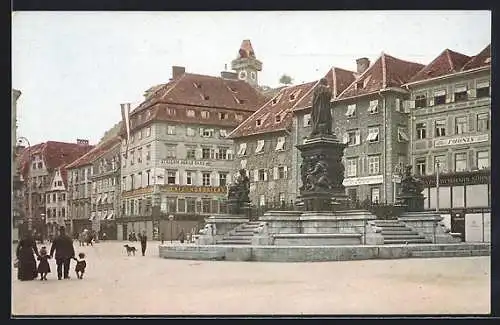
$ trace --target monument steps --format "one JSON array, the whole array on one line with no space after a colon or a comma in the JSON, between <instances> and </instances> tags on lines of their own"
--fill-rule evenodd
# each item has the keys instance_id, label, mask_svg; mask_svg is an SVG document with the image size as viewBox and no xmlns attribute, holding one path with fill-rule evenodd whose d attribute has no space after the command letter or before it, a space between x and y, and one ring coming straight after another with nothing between
<instances>
[{"instance_id":1,"label":"monument steps","mask_svg":"<svg viewBox=\"0 0 500 325\"><path fill-rule=\"evenodd\" d=\"M403 223L396 220L375 220L374 224L381 229L381 233L384 239L384 244L427 244L432 242L431 240L427 239L411 228L407 226Z\"/></svg>"},{"instance_id":2,"label":"monument steps","mask_svg":"<svg viewBox=\"0 0 500 325\"><path fill-rule=\"evenodd\" d=\"M238 245L251 245L252 241L252 237L254 236L254 232L260 225L260 221L249 221L238 226L223 236L222 239L217 241L216 244L227 245L233 244Z\"/></svg>"},{"instance_id":3,"label":"monument steps","mask_svg":"<svg viewBox=\"0 0 500 325\"><path fill-rule=\"evenodd\" d=\"M483 249L469 250L461 249L459 250L434 250L418 251L414 251L411 253L411 257L424 258L429 258L450 257L457 257L480 256L489 256L491 251L487 249Z\"/></svg>"}]
</instances>

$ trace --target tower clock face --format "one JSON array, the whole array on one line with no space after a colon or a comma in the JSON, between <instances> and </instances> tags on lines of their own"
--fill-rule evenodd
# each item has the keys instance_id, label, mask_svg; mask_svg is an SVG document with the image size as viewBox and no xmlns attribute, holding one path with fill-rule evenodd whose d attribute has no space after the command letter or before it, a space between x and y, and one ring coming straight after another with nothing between
<instances>
[{"instance_id":1,"label":"tower clock face","mask_svg":"<svg viewBox=\"0 0 500 325\"><path fill-rule=\"evenodd\" d=\"M239 79L243 80L246 79L247 76L247 72L245 71L240 71L239 74Z\"/></svg>"},{"instance_id":2,"label":"tower clock face","mask_svg":"<svg viewBox=\"0 0 500 325\"><path fill-rule=\"evenodd\" d=\"M252 80L256 80L256 74L253 70L250 74L250 76Z\"/></svg>"}]
</instances>

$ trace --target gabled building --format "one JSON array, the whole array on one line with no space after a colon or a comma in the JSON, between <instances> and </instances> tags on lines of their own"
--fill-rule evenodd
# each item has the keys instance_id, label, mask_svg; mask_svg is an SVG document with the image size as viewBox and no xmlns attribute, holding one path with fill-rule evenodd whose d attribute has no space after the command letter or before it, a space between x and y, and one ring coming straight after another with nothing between
<instances>
[{"instance_id":1,"label":"gabled building","mask_svg":"<svg viewBox=\"0 0 500 325\"><path fill-rule=\"evenodd\" d=\"M59 168L77 159L92 149L87 140L82 140L78 139L76 143L69 143L50 141L34 145L24 149L19 158L20 171L24 187L25 200L24 198L25 216L27 220L31 214L33 228L39 233L46 235L48 230L46 224L46 192L52 188L52 181ZM32 210L30 215L28 208L28 184L31 184L32 200Z\"/></svg>"},{"instance_id":2,"label":"gabled building","mask_svg":"<svg viewBox=\"0 0 500 325\"><path fill-rule=\"evenodd\" d=\"M416 172L422 175L427 186L423 193L426 198L425 204L427 209L440 209L454 232L461 232L467 241L489 241L489 230L491 199L490 165L491 157L491 46L489 45L479 53L472 57L446 49L405 84L405 88L410 89L411 97L408 103L411 110L411 162ZM440 186L438 195L436 185L436 172L440 174ZM482 230L476 231L480 224L485 226Z\"/></svg>"},{"instance_id":3,"label":"gabled building","mask_svg":"<svg viewBox=\"0 0 500 325\"><path fill-rule=\"evenodd\" d=\"M68 210L72 233L78 233L86 229L96 231L98 234L101 229L101 224L114 219L120 205L119 195L120 181L120 163L119 146L120 140L117 136L102 142L84 155L70 164L66 166L68 173Z\"/></svg>"},{"instance_id":4,"label":"gabled building","mask_svg":"<svg viewBox=\"0 0 500 325\"><path fill-rule=\"evenodd\" d=\"M344 184L347 194L352 200L361 201L368 199L373 202L394 202L396 191L396 184L400 166L408 162L409 153L408 149L409 135L409 110L405 110L403 103L410 95L408 90L401 87L425 66L421 64L402 60L383 53L371 66L367 58L357 59L357 75L354 81L336 97L332 99L334 127L336 134L347 146L344 152L344 160L345 172Z\"/></svg>"},{"instance_id":5,"label":"gabled building","mask_svg":"<svg viewBox=\"0 0 500 325\"><path fill-rule=\"evenodd\" d=\"M47 188L46 195L46 210L45 210L47 229L47 234L53 238L58 234L58 230L60 226L64 226L70 229L71 225L68 215L67 194L68 183L67 182L67 171L64 165L55 169L54 173Z\"/></svg>"},{"instance_id":6,"label":"gabled building","mask_svg":"<svg viewBox=\"0 0 500 325\"><path fill-rule=\"evenodd\" d=\"M123 208L123 218L117 220L118 238L122 239L128 233L146 230L150 238L157 238L159 233L163 233L165 238L176 236L180 228L188 231L209 215L225 212L226 184L231 181L233 171L233 142L226 137L236 126L251 115L265 100L256 88L257 76L260 66L244 41L234 66L237 72L222 72L220 77L201 75L186 72L184 67L172 67L172 79L167 83L153 87L147 91L145 100L130 113L131 129L130 143L126 143L126 133L123 128L121 152L126 159L122 159L121 176ZM175 220L175 224L169 221L168 215ZM244 79L242 71L246 72Z\"/></svg>"}]
</instances>

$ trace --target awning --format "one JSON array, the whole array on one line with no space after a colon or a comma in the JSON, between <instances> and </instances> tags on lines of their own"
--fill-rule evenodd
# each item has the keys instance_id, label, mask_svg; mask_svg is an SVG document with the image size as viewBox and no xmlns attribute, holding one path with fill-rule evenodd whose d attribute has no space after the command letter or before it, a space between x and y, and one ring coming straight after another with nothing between
<instances>
[{"instance_id":1,"label":"awning","mask_svg":"<svg viewBox=\"0 0 500 325\"><path fill-rule=\"evenodd\" d=\"M103 211L102 212L100 215L100 220L105 220L107 215L107 212Z\"/></svg>"},{"instance_id":2,"label":"awning","mask_svg":"<svg viewBox=\"0 0 500 325\"><path fill-rule=\"evenodd\" d=\"M275 150L277 151L282 150L284 149L285 139L285 137L279 137L278 140Z\"/></svg>"},{"instance_id":3,"label":"awning","mask_svg":"<svg viewBox=\"0 0 500 325\"><path fill-rule=\"evenodd\" d=\"M459 93L468 91L467 90L467 88L464 84L464 86L456 86L454 90L455 93Z\"/></svg>"},{"instance_id":4,"label":"awning","mask_svg":"<svg viewBox=\"0 0 500 325\"><path fill-rule=\"evenodd\" d=\"M95 219L96 215L96 213L94 212L92 212L90 217L89 220L91 220L91 221Z\"/></svg>"},{"instance_id":5,"label":"awning","mask_svg":"<svg viewBox=\"0 0 500 325\"><path fill-rule=\"evenodd\" d=\"M376 141L378 140L379 130L378 128L370 130L369 131L369 135L368 133L367 141Z\"/></svg>"},{"instance_id":6,"label":"awning","mask_svg":"<svg viewBox=\"0 0 500 325\"><path fill-rule=\"evenodd\" d=\"M398 129L398 134L400 138L401 139L405 141L409 141L409 138L405 131L402 129Z\"/></svg>"},{"instance_id":7,"label":"awning","mask_svg":"<svg viewBox=\"0 0 500 325\"><path fill-rule=\"evenodd\" d=\"M96 204L100 204L99 203L101 199L101 195L98 195L96 199Z\"/></svg>"},{"instance_id":8,"label":"awning","mask_svg":"<svg viewBox=\"0 0 500 325\"><path fill-rule=\"evenodd\" d=\"M246 143L241 143L239 147L238 154L239 155L245 155L246 153Z\"/></svg>"},{"instance_id":9,"label":"awning","mask_svg":"<svg viewBox=\"0 0 500 325\"><path fill-rule=\"evenodd\" d=\"M482 81L484 82L479 82L476 84L476 88L478 89L482 88L486 88L490 86L490 82L488 81Z\"/></svg>"},{"instance_id":10,"label":"awning","mask_svg":"<svg viewBox=\"0 0 500 325\"><path fill-rule=\"evenodd\" d=\"M351 116L355 114L354 113L356 109L356 105L354 104L350 105L348 107L345 115L347 116Z\"/></svg>"},{"instance_id":11,"label":"awning","mask_svg":"<svg viewBox=\"0 0 500 325\"><path fill-rule=\"evenodd\" d=\"M376 113L378 109L378 100L372 100L374 101L370 101L368 111L370 113Z\"/></svg>"},{"instance_id":12,"label":"awning","mask_svg":"<svg viewBox=\"0 0 500 325\"><path fill-rule=\"evenodd\" d=\"M103 196L102 194L101 203L103 204L108 203L107 201L108 195L109 194L104 194Z\"/></svg>"},{"instance_id":13,"label":"awning","mask_svg":"<svg viewBox=\"0 0 500 325\"><path fill-rule=\"evenodd\" d=\"M107 220L114 220L114 211L111 211L107 217Z\"/></svg>"},{"instance_id":14,"label":"awning","mask_svg":"<svg viewBox=\"0 0 500 325\"><path fill-rule=\"evenodd\" d=\"M434 94L435 97L439 96L443 96L446 95L446 90L438 90L440 91L435 91Z\"/></svg>"}]
</instances>

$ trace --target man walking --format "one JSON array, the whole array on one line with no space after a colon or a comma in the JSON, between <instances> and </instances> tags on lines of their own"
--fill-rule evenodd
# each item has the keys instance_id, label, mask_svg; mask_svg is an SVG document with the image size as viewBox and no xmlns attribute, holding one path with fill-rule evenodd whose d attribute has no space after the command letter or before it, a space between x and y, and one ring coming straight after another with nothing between
<instances>
[{"instance_id":1,"label":"man walking","mask_svg":"<svg viewBox=\"0 0 500 325\"><path fill-rule=\"evenodd\" d=\"M50 253L51 258L55 250L55 257L57 269L58 280L61 280L64 272L64 279L69 279L69 272L70 262L71 258L74 258L75 254L73 243L72 239L65 233L65 227L61 226L59 229L59 235L54 240L51 246Z\"/></svg>"},{"instance_id":2,"label":"man walking","mask_svg":"<svg viewBox=\"0 0 500 325\"><path fill-rule=\"evenodd\" d=\"M140 236L140 240L141 246L142 256L145 256L145 253L147 245L147 238L146 231L143 231L142 235L138 235Z\"/></svg>"}]
</instances>

